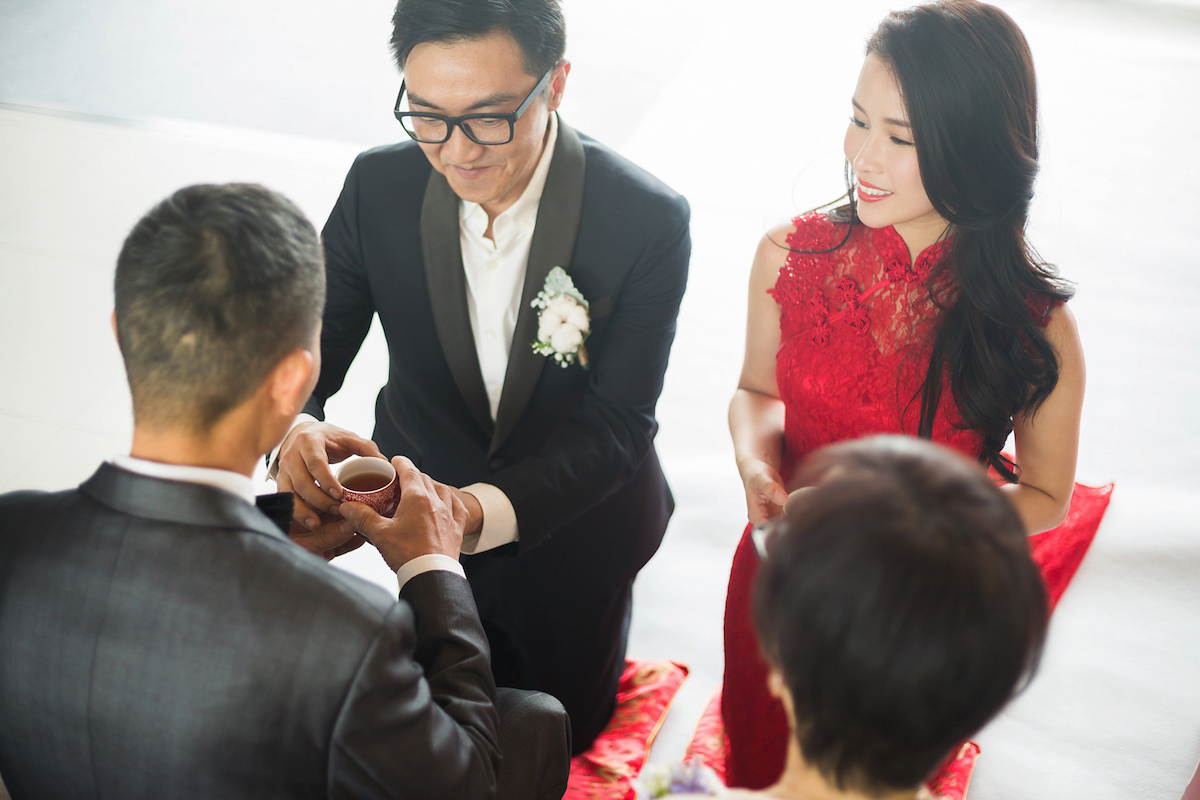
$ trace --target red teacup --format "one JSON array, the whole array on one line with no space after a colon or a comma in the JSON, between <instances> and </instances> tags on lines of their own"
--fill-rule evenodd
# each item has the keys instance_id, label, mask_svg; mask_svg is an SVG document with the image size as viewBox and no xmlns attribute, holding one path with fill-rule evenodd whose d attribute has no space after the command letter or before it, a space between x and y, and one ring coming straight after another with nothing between
<instances>
[{"instance_id":1,"label":"red teacup","mask_svg":"<svg viewBox=\"0 0 1200 800\"><path fill-rule=\"evenodd\" d=\"M391 463L380 457L359 457L347 461L338 469L337 478L344 490L343 500L349 502L359 502L370 507L382 516L389 517L394 513L398 504L400 492L397 474Z\"/></svg>"}]
</instances>

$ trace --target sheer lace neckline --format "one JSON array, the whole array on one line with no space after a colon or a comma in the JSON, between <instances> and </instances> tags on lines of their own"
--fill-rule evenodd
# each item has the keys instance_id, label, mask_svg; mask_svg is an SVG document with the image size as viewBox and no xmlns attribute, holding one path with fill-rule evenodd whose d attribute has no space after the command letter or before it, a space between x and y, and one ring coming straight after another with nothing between
<instances>
[{"instance_id":1,"label":"sheer lace neckline","mask_svg":"<svg viewBox=\"0 0 1200 800\"><path fill-rule=\"evenodd\" d=\"M881 257L885 274L892 281L925 281L948 246L948 240L940 239L924 249L912 260L907 244L893 226L875 229L863 226L868 238Z\"/></svg>"}]
</instances>

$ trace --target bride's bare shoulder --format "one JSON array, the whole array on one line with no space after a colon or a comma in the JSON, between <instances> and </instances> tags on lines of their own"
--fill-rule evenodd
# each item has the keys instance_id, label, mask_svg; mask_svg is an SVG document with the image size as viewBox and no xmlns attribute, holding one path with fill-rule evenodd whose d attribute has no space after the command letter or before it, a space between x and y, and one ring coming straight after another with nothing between
<instances>
[{"instance_id":1,"label":"bride's bare shoulder","mask_svg":"<svg viewBox=\"0 0 1200 800\"><path fill-rule=\"evenodd\" d=\"M763 236L759 243L755 256L752 269L752 280L755 284L774 285L777 276L791 251L791 240L796 230L796 219L772 227Z\"/></svg>"}]
</instances>

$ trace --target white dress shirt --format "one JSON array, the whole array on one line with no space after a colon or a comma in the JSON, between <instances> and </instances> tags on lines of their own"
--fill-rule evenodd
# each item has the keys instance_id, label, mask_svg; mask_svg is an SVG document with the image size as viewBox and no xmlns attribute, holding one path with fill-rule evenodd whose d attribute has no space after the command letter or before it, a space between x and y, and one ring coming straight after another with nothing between
<instances>
[{"instance_id":1,"label":"white dress shirt","mask_svg":"<svg viewBox=\"0 0 1200 800\"><path fill-rule=\"evenodd\" d=\"M492 239L485 237L488 226L487 214L479 204L460 200L460 244L467 287L468 308L477 354L493 421L499 408L523 288L529 253L539 207L557 138L557 116L552 114L542 154L526 187L518 199L492 221ZM464 539L462 552L470 554L486 551L519 539L518 523L511 502L501 490L491 484L477 483L462 489L476 497L483 511L483 527L479 535Z\"/></svg>"},{"instance_id":2,"label":"white dress shirt","mask_svg":"<svg viewBox=\"0 0 1200 800\"><path fill-rule=\"evenodd\" d=\"M534 227L557 135L557 117L550 115L551 122L543 152L526 188L514 204L498 215L492 223L492 238L487 238L488 216L480 204L459 200L460 243L467 288L468 309L478 358L494 421L500 401L519 308Z\"/></svg>"},{"instance_id":3,"label":"white dress shirt","mask_svg":"<svg viewBox=\"0 0 1200 800\"><path fill-rule=\"evenodd\" d=\"M170 481L190 483L208 486L230 493L251 505L256 505L256 493L251 478L243 474L223 469L157 462L129 456L116 456L109 460L116 467L140 475ZM421 573L434 570L451 571L465 578L465 573L459 562L448 556L440 554L427 554L412 559L404 564L396 573L399 586L401 590L407 581Z\"/></svg>"},{"instance_id":4,"label":"white dress shirt","mask_svg":"<svg viewBox=\"0 0 1200 800\"><path fill-rule=\"evenodd\" d=\"M145 476L164 480L204 485L219 489L238 497L251 505L256 504L256 493L251 478L243 474L223 469L159 462L128 456L116 456L109 460L115 466L126 471Z\"/></svg>"},{"instance_id":5,"label":"white dress shirt","mask_svg":"<svg viewBox=\"0 0 1200 800\"><path fill-rule=\"evenodd\" d=\"M460 246L467 288L468 310L479 363L493 421L499 408L522 293L530 248L539 206L557 139L558 116L552 113L543 151L528 184L518 199L492 221L492 239L487 238L488 217L480 204L459 200ZM482 532L464 538L461 553L474 554L519 540L518 522L511 502L499 487L486 483L476 483L461 489L477 498L483 512ZM300 414L293 425L316 420L312 415ZM271 458L271 478L277 474L278 465L276 452Z\"/></svg>"}]
</instances>

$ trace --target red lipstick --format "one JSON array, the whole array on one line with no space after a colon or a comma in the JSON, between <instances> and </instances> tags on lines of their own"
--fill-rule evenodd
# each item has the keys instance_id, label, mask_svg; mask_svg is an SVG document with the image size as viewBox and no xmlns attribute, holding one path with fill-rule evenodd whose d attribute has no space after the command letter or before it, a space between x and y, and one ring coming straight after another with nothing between
<instances>
[{"instance_id":1,"label":"red lipstick","mask_svg":"<svg viewBox=\"0 0 1200 800\"><path fill-rule=\"evenodd\" d=\"M893 192L888 192L858 178L857 183L857 195L860 201L868 203L878 202L891 196ZM884 194L869 194L863 190L868 189L875 190L879 192L887 192Z\"/></svg>"}]
</instances>

